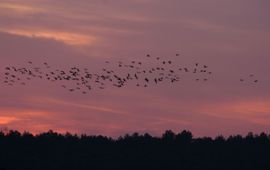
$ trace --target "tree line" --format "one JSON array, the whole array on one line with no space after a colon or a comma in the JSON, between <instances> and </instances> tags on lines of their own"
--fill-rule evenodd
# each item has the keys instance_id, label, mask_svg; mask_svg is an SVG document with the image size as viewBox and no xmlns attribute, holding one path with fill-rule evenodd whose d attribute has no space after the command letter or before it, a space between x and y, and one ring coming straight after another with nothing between
<instances>
[{"instance_id":1,"label":"tree line","mask_svg":"<svg viewBox=\"0 0 270 170\"><path fill-rule=\"evenodd\" d=\"M143 134L135 133L131 134L127 134L116 139L110 137L99 135L79 135L67 133L63 134L58 133L51 130L50 131L34 135L28 132L21 133L17 131L11 130L7 132L0 132L0 170L40 170L56 170L60 169L71 170L97 169L128 170L141 170L146 169L161 170L176 170L181 169L185 170L214 169L224 170L231 169L266 169L270 170L270 135L265 133L257 134L249 133L245 136L237 135L227 137L219 136L214 138L208 137L202 137L194 138L191 132L186 130L176 133L170 130L165 131L161 137L154 137L147 133Z\"/></svg>"}]
</instances>

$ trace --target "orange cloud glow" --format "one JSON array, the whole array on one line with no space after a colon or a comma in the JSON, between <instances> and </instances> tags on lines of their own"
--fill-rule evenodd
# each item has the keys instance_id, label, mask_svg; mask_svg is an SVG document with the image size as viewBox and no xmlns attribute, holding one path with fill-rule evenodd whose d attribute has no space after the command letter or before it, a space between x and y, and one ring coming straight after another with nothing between
<instances>
[{"instance_id":1,"label":"orange cloud glow","mask_svg":"<svg viewBox=\"0 0 270 170\"><path fill-rule=\"evenodd\" d=\"M40 8L35 7L27 5L20 4L16 3L5 3L1 2L3 3L0 2L0 9L2 9L11 10L12 12L23 13L32 13L43 12L44 10Z\"/></svg>"},{"instance_id":2,"label":"orange cloud glow","mask_svg":"<svg viewBox=\"0 0 270 170\"><path fill-rule=\"evenodd\" d=\"M33 38L40 38L51 39L62 42L69 45L90 45L94 43L97 39L97 37L93 36L86 35L70 32L55 31L43 30L26 30L8 29L2 29L1 32L28 37Z\"/></svg>"},{"instance_id":3,"label":"orange cloud glow","mask_svg":"<svg viewBox=\"0 0 270 170\"><path fill-rule=\"evenodd\" d=\"M6 125L12 122L19 120L19 119L15 117L1 116L0 119L0 125Z\"/></svg>"},{"instance_id":4,"label":"orange cloud glow","mask_svg":"<svg viewBox=\"0 0 270 170\"><path fill-rule=\"evenodd\" d=\"M55 126L54 122L59 120L56 116L55 118L56 113L47 111L33 110L24 110L26 111L20 110L8 110L10 111L5 110L1 110L2 113L8 113L13 115L15 115L11 117L9 116L0 116L0 126L4 126L8 128L9 129L14 129L18 130L22 132L25 131L29 131L32 133L36 134L53 129L58 132L59 132L63 133L68 131L73 132L75 132L71 129L67 129L59 127L55 127ZM64 120L66 121L61 121L65 124L66 124L70 125L74 123L72 120Z\"/></svg>"}]
</instances>

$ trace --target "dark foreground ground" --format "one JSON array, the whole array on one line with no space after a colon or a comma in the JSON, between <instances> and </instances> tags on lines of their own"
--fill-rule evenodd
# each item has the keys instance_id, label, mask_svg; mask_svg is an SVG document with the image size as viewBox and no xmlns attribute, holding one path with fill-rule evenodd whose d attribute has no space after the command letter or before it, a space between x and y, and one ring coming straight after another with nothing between
<instances>
[{"instance_id":1,"label":"dark foreground ground","mask_svg":"<svg viewBox=\"0 0 270 170\"><path fill-rule=\"evenodd\" d=\"M116 140L102 136L87 136L85 135L79 136L67 134L63 136L52 131L34 136L28 133L21 134L16 131L11 131L7 133L0 133L0 170L82 170L97 170L101 169L116 170L195 170L213 170L211 169L220 170L270 170L270 136L263 133L259 135L254 135L250 133L246 136L232 136L226 139L220 136L214 139L210 138L192 138L192 134L188 131L183 131L180 133L176 134L171 131L166 131L161 138L153 137L148 134L140 135L136 133L122 137Z\"/></svg>"}]
</instances>

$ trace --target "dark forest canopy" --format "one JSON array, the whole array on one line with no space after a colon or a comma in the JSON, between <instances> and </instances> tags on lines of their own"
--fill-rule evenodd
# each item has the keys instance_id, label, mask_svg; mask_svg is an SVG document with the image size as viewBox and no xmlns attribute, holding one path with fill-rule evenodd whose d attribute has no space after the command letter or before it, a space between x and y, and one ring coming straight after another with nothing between
<instances>
[{"instance_id":1,"label":"dark forest canopy","mask_svg":"<svg viewBox=\"0 0 270 170\"><path fill-rule=\"evenodd\" d=\"M237 135L226 138L219 136L215 138L206 137L198 138L194 138L191 132L185 130L179 133L175 133L170 130L165 131L161 137L154 137L149 134L142 134L134 133L130 135L128 134L115 139L109 137L103 136L74 135L69 133L61 134L51 131L35 135L27 132L22 133L12 130L8 132L0 132L0 170L29 169L111 169L270 169L270 155L270 136L264 133L258 134L249 133L245 136Z\"/></svg>"}]
</instances>

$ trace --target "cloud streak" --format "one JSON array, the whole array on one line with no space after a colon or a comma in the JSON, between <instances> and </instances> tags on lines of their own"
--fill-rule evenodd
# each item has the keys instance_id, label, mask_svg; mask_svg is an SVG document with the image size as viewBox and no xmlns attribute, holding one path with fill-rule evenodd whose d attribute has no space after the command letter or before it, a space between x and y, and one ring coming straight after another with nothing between
<instances>
[{"instance_id":1,"label":"cloud streak","mask_svg":"<svg viewBox=\"0 0 270 170\"><path fill-rule=\"evenodd\" d=\"M0 2L0 9L5 10L11 11L19 14L31 14L44 12L45 11L41 8L33 7L34 6L25 5L17 3Z\"/></svg>"},{"instance_id":2,"label":"cloud streak","mask_svg":"<svg viewBox=\"0 0 270 170\"><path fill-rule=\"evenodd\" d=\"M41 38L50 39L62 42L68 45L92 45L97 39L97 38L93 36L91 37L86 35L68 32L61 32L45 30L23 30L9 29L7 30L0 30L2 32L3 32L15 35L25 36L31 38Z\"/></svg>"}]
</instances>

